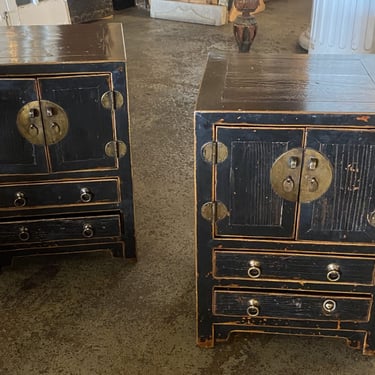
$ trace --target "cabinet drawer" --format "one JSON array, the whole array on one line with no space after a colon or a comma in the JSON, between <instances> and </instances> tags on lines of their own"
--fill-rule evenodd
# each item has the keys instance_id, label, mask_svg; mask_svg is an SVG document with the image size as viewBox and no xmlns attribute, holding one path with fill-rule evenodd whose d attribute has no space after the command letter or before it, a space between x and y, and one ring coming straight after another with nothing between
<instances>
[{"instance_id":1,"label":"cabinet drawer","mask_svg":"<svg viewBox=\"0 0 375 375\"><path fill-rule=\"evenodd\" d=\"M0 210L8 210L34 208L72 205L81 205L109 203L114 203L119 202L120 196L119 181L116 179L108 179L106 180L85 180L61 182L51 182L20 184L0 187Z\"/></svg>"},{"instance_id":2,"label":"cabinet drawer","mask_svg":"<svg viewBox=\"0 0 375 375\"><path fill-rule=\"evenodd\" d=\"M320 295L306 294L272 293L229 291L214 291L214 314L220 316L258 317L267 318L277 318L323 320L358 321L364 322L369 321L370 311L372 303L372 298L365 296Z\"/></svg>"},{"instance_id":3,"label":"cabinet drawer","mask_svg":"<svg viewBox=\"0 0 375 375\"><path fill-rule=\"evenodd\" d=\"M214 278L221 278L259 280L294 280L310 282L345 283L370 285L374 285L374 277L375 259L323 256L325 255L304 255L268 253L256 253L214 250L213 259Z\"/></svg>"},{"instance_id":4,"label":"cabinet drawer","mask_svg":"<svg viewBox=\"0 0 375 375\"><path fill-rule=\"evenodd\" d=\"M29 243L55 241L74 240L94 240L98 238L111 238L120 236L121 230L120 215L102 215L104 216L64 218L35 220L30 220L11 222L5 222L0 224L0 244L6 244Z\"/></svg>"}]
</instances>

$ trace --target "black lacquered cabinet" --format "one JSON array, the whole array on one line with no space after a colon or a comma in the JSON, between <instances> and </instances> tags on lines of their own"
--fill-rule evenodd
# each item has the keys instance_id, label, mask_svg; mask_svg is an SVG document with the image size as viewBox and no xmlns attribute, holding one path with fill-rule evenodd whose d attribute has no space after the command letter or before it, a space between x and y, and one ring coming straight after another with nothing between
<instances>
[{"instance_id":1,"label":"black lacquered cabinet","mask_svg":"<svg viewBox=\"0 0 375 375\"><path fill-rule=\"evenodd\" d=\"M135 258L134 222L127 91L126 60L121 24L107 24L44 26L27 26L2 28L0 36L0 265L9 264L13 257L40 254L108 250L118 257Z\"/></svg>"},{"instance_id":2,"label":"black lacquered cabinet","mask_svg":"<svg viewBox=\"0 0 375 375\"><path fill-rule=\"evenodd\" d=\"M375 58L371 56L294 56L230 55L210 54L195 113L196 188L197 343L201 346L212 346L219 341L227 340L232 332L253 332L340 337L346 339L349 345L369 355L375 352L374 268L375 264L375 193L374 189L375 163Z\"/></svg>"}]
</instances>

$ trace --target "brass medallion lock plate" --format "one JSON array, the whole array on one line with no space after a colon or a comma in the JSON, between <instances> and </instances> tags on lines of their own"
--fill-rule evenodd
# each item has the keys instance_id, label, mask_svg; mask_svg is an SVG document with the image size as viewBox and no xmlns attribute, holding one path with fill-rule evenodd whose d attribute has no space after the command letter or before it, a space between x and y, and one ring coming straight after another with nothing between
<instances>
[{"instance_id":1,"label":"brass medallion lock plate","mask_svg":"<svg viewBox=\"0 0 375 375\"><path fill-rule=\"evenodd\" d=\"M110 110L115 110L122 107L124 103L124 99L122 94L120 92L116 91L108 91L102 95L101 99L101 103L104 108Z\"/></svg>"},{"instance_id":2,"label":"brass medallion lock plate","mask_svg":"<svg viewBox=\"0 0 375 375\"><path fill-rule=\"evenodd\" d=\"M39 101L31 101L23 106L18 112L16 122L18 130L22 136L31 143L35 145L44 145L45 141L44 136L42 117L39 104Z\"/></svg>"},{"instance_id":3,"label":"brass medallion lock plate","mask_svg":"<svg viewBox=\"0 0 375 375\"><path fill-rule=\"evenodd\" d=\"M54 144L60 142L67 135L69 127L69 123L68 118L63 108L56 104L50 101L45 100L41 100L40 103L44 124L44 128L46 143L48 145Z\"/></svg>"},{"instance_id":4,"label":"brass medallion lock plate","mask_svg":"<svg viewBox=\"0 0 375 375\"><path fill-rule=\"evenodd\" d=\"M301 174L303 152L303 148L296 148L288 151L281 155L274 163L271 169L270 178L272 187L275 192L284 199L295 202L298 198L299 190L299 182Z\"/></svg>"},{"instance_id":5,"label":"brass medallion lock plate","mask_svg":"<svg viewBox=\"0 0 375 375\"><path fill-rule=\"evenodd\" d=\"M324 155L313 149L307 148L304 155L304 165L303 167L300 185L300 203L307 203L315 200L321 197L329 188L332 182L333 176L333 170L330 162Z\"/></svg>"},{"instance_id":6,"label":"brass medallion lock plate","mask_svg":"<svg viewBox=\"0 0 375 375\"><path fill-rule=\"evenodd\" d=\"M68 132L69 124L68 118L62 107L50 101L44 100L39 101L33 101L26 104L19 110L16 121L18 129L21 135L31 143L35 145L54 144L62 140Z\"/></svg>"},{"instance_id":7,"label":"brass medallion lock plate","mask_svg":"<svg viewBox=\"0 0 375 375\"><path fill-rule=\"evenodd\" d=\"M271 169L270 177L273 190L284 199L288 201L306 203L313 201L321 197L328 189L332 183L333 171L330 161L322 154L314 149L306 148L305 150L301 148L296 148L288 151L281 155L274 163Z\"/></svg>"}]
</instances>

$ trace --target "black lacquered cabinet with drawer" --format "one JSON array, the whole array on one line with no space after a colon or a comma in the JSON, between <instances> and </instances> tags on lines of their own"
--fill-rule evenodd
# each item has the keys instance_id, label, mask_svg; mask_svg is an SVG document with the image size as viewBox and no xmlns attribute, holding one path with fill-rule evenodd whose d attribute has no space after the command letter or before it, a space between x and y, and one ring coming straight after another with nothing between
<instances>
[{"instance_id":1,"label":"black lacquered cabinet with drawer","mask_svg":"<svg viewBox=\"0 0 375 375\"><path fill-rule=\"evenodd\" d=\"M345 338L349 345L368 355L375 354L375 309L373 301L375 292L375 83L375 56L335 56L210 54L195 113L196 220L197 342L199 346L213 346L215 342L227 340L232 332L243 332L327 336Z\"/></svg>"},{"instance_id":2,"label":"black lacquered cabinet with drawer","mask_svg":"<svg viewBox=\"0 0 375 375\"><path fill-rule=\"evenodd\" d=\"M114 256L135 259L134 222L127 91L126 60L122 26L115 23L50 26L25 26L2 28L0 36L0 265L10 264L14 257L30 255L87 251L111 251Z\"/></svg>"}]
</instances>

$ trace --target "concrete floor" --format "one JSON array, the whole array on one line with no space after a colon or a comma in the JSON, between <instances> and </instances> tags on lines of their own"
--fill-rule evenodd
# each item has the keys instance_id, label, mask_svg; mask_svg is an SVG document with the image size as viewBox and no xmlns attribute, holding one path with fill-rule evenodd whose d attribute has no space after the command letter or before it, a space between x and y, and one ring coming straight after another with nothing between
<instances>
[{"instance_id":1,"label":"concrete floor","mask_svg":"<svg viewBox=\"0 0 375 375\"><path fill-rule=\"evenodd\" d=\"M214 27L150 19L147 10L133 8L116 13L112 21L122 21L125 27L128 64L138 255L138 263L126 264L105 254L82 255L21 259L0 275L0 375L35 374L93 374L208 375L253 374L292 375L311 374L370 375L375 373L375 358L366 357L348 348L342 340L266 335L236 335L227 343L218 345L213 349L201 349L195 346L194 213L193 158L193 110L208 51L217 49L236 51L231 25ZM251 53L302 53L297 44L298 36L309 23L311 0L270 0L266 11L258 15L259 32Z\"/></svg>"}]
</instances>

